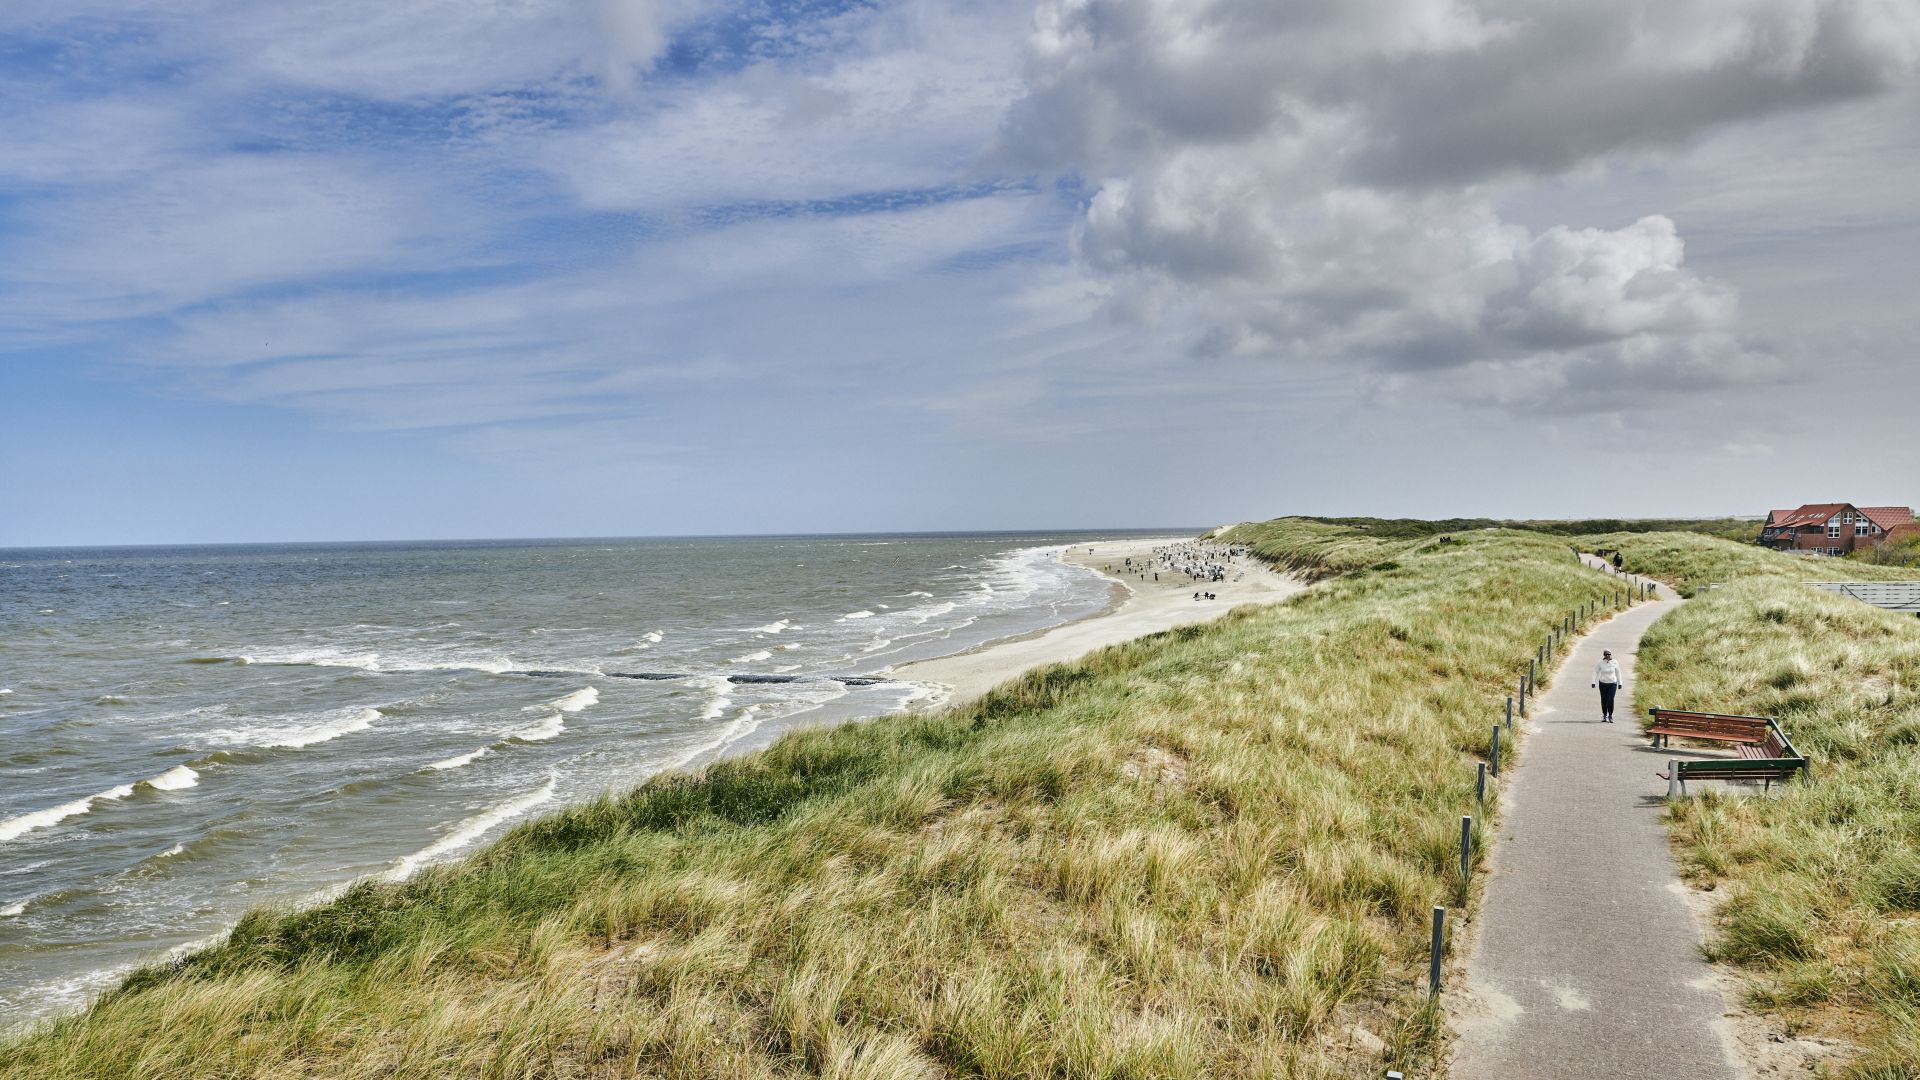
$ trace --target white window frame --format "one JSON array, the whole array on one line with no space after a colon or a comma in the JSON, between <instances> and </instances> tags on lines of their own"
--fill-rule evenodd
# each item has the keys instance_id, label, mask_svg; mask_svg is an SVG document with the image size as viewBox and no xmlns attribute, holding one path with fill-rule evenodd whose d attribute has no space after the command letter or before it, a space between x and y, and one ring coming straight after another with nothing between
<instances>
[{"instance_id":1,"label":"white window frame","mask_svg":"<svg viewBox=\"0 0 1920 1080\"><path fill-rule=\"evenodd\" d=\"M1829 519L1826 528L1826 534L1829 539L1837 539L1840 535L1840 524L1837 519Z\"/></svg>"}]
</instances>

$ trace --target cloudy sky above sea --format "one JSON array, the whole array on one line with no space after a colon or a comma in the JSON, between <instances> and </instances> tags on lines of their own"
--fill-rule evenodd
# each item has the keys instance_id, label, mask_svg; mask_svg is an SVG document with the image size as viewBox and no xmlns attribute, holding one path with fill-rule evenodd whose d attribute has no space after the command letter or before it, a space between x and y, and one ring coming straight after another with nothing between
<instances>
[{"instance_id":1,"label":"cloudy sky above sea","mask_svg":"<svg viewBox=\"0 0 1920 1080\"><path fill-rule=\"evenodd\" d=\"M8 0L0 25L0 544L1206 525L1281 514L1596 516L1749 513L1816 500L1920 504L1920 4L1910 0L745 0L313 0Z\"/></svg>"}]
</instances>

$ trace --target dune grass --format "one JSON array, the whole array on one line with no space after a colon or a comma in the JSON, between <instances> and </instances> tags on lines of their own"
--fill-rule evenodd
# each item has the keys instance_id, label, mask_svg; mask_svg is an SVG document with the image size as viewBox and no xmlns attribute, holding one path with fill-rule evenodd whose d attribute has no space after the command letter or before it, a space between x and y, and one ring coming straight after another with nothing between
<instances>
[{"instance_id":1,"label":"dune grass","mask_svg":"<svg viewBox=\"0 0 1920 1080\"><path fill-rule=\"evenodd\" d=\"M1710 584L1763 577L1791 582L1814 580L1842 581L1920 580L1920 569L1875 565L1851 559L1786 554L1759 546L1691 532L1615 532L1580 534L1571 540L1584 551L1617 550L1622 554L1624 570L1666 582L1687 598L1698 595Z\"/></svg>"},{"instance_id":2,"label":"dune grass","mask_svg":"<svg viewBox=\"0 0 1920 1080\"><path fill-rule=\"evenodd\" d=\"M1858 1080L1920 1077L1920 620L1808 587L1777 564L1787 557L1754 549L1702 553L1673 549L1684 566L1670 566L1643 551L1645 572L1682 577L1708 565L1725 586L1705 593L1656 624L1641 643L1638 696L1643 705L1775 716L1813 764L1813 782L1777 788L1774 797L1711 787L1669 809L1670 826L1686 873L1718 898L1709 955L1742 971L1753 1006L1778 1013L1795 1029L1847 1038L1865 1048L1840 1074ZM1818 565L1853 569L1838 559Z\"/></svg>"},{"instance_id":3,"label":"dune grass","mask_svg":"<svg viewBox=\"0 0 1920 1080\"><path fill-rule=\"evenodd\" d=\"M1429 906L1470 896L1457 868L1458 815L1473 811L1474 770L1518 662L1564 610L1613 591L1555 539L1510 531L1385 542L1331 526L1281 520L1239 536L1278 562L1343 572L1282 604L1239 609L1217 623L1165 632L1031 673L964 707L790 735L767 750L529 822L474 857L400 883L366 883L317 908L250 913L222 945L135 974L88 1009L0 1043L0 1077L796 1077L1351 1077L1395 1065L1426 1074L1441 1034L1421 987ZM1386 1051L1353 1045L1354 1023L1386 1040Z\"/></svg>"}]
</instances>

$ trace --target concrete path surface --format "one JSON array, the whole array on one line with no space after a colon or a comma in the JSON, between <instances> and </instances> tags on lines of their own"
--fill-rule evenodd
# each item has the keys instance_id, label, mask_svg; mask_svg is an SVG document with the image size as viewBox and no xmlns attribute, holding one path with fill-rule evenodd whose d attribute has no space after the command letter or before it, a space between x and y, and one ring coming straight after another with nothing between
<instances>
[{"instance_id":1,"label":"concrete path surface","mask_svg":"<svg viewBox=\"0 0 1920 1080\"><path fill-rule=\"evenodd\" d=\"M1664 587L1659 602L1643 604L1600 624L1578 643L1531 711L1522 763L1510 774L1489 878L1467 967L1466 994L1453 998L1451 1013L1458 1037L1450 1069L1453 1080L1606 1080L1668 1076L1700 1080L1734 1080L1743 1074L1724 1048L1718 1027L1727 1007L1713 984L1660 818L1665 757L1647 748L1636 721L1634 660L1643 631L1679 603ZM1591 676L1604 648L1612 650L1625 679L1612 725L1602 725Z\"/></svg>"}]
</instances>

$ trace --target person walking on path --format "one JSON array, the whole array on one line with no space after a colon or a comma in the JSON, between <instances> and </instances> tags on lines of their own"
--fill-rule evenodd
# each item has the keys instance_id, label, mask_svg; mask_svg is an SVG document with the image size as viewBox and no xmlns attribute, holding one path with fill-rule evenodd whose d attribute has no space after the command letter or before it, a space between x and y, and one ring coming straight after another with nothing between
<instances>
[{"instance_id":1,"label":"person walking on path","mask_svg":"<svg viewBox=\"0 0 1920 1080\"><path fill-rule=\"evenodd\" d=\"M1613 658L1610 650L1604 650L1602 659L1596 667L1594 684L1599 688L1603 718L1602 723L1612 723L1615 699L1621 683L1621 670L1619 665Z\"/></svg>"}]
</instances>

